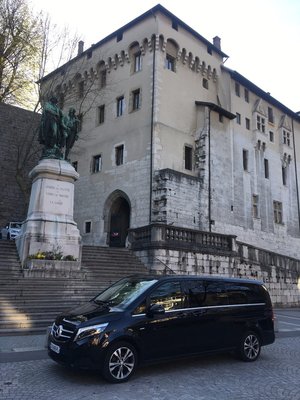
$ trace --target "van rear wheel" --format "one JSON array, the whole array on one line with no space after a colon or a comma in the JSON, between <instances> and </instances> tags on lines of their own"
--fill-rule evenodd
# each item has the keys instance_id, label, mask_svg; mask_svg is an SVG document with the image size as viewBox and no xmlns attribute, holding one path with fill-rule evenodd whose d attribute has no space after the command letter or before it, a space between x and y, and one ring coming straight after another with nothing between
<instances>
[{"instance_id":1,"label":"van rear wheel","mask_svg":"<svg viewBox=\"0 0 300 400\"><path fill-rule=\"evenodd\" d=\"M137 353L135 349L131 344L124 342L118 342L109 348L105 358L103 367L102 372L104 378L108 381L114 383L121 383L127 381L133 374L136 368L137 364Z\"/></svg>"},{"instance_id":2,"label":"van rear wheel","mask_svg":"<svg viewBox=\"0 0 300 400\"><path fill-rule=\"evenodd\" d=\"M259 336L254 332L250 331L243 335L243 336L241 340L239 349L238 350L238 354L239 356L243 361L250 362L254 361L259 357L261 349L261 345Z\"/></svg>"}]
</instances>

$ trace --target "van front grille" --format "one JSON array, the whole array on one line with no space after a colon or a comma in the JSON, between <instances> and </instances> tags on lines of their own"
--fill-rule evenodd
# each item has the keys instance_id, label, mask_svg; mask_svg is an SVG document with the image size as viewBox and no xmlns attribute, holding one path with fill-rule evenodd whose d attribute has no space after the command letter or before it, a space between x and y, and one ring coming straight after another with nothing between
<instances>
[{"instance_id":1,"label":"van front grille","mask_svg":"<svg viewBox=\"0 0 300 400\"><path fill-rule=\"evenodd\" d=\"M57 325L58 324L54 323L51 330L51 335L58 341L62 342L66 342L70 340L70 339L73 335L76 329L76 327L79 323L69 321L64 319L61 324Z\"/></svg>"}]
</instances>

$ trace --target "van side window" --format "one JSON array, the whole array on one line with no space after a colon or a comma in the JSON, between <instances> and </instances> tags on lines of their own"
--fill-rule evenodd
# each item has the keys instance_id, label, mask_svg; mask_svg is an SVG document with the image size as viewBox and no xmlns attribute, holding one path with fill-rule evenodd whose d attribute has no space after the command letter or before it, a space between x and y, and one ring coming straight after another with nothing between
<instances>
[{"instance_id":1,"label":"van side window","mask_svg":"<svg viewBox=\"0 0 300 400\"><path fill-rule=\"evenodd\" d=\"M183 308L184 300L184 295L181 290L180 282L166 282L157 288L151 293L150 298L150 304L160 304L164 307L166 311L171 310L179 309Z\"/></svg>"},{"instance_id":2,"label":"van side window","mask_svg":"<svg viewBox=\"0 0 300 400\"><path fill-rule=\"evenodd\" d=\"M206 288L206 297L205 304L206 306L210 306L227 305L228 303L228 297L227 295L225 286L223 282L209 282Z\"/></svg>"},{"instance_id":3,"label":"van side window","mask_svg":"<svg viewBox=\"0 0 300 400\"><path fill-rule=\"evenodd\" d=\"M187 291L189 302L189 307L193 308L194 307L198 307L203 306L203 305L205 298L205 288L203 283L204 282L195 280L193 281L189 281L187 284Z\"/></svg>"},{"instance_id":4,"label":"van side window","mask_svg":"<svg viewBox=\"0 0 300 400\"><path fill-rule=\"evenodd\" d=\"M250 284L246 284L248 301L251 304L259 303L263 303L266 302L264 291L263 287L262 287L258 285Z\"/></svg>"},{"instance_id":5,"label":"van side window","mask_svg":"<svg viewBox=\"0 0 300 400\"><path fill-rule=\"evenodd\" d=\"M228 299L230 305L239 304L247 304L248 302L247 296L246 291L247 293L247 288L241 285L234 283L226 283L226 287L227 291Z\"/></svg>"}]
</instances>

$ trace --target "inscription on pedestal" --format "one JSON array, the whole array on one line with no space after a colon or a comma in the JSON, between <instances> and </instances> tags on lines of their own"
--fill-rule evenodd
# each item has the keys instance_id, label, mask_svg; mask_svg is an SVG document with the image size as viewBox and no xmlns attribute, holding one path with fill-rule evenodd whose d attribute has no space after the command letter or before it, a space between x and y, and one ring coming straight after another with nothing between
<instances>
[{"instance_id":1,"label":"inscription on pedestal","mask_svg":"<svg viewBox=\"0 0 300 400\"><path fill-rule=\"evenodd\" d=\"M70 187L67 187L65 182L56 181L58 182L52 182L46 183L45 188L45 200L44 205L45 209L51 210L55 209L56 213L63 214L68 214L70 205L70 201L71 191Z\"/></svg>"}]
</instances>

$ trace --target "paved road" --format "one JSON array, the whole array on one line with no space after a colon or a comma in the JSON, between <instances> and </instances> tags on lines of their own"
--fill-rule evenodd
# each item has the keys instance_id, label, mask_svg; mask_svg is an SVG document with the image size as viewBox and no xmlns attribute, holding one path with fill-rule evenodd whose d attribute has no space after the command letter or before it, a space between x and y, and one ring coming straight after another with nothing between
<instances>
[{"instance_id":1,"label":"paved road","mask_svg":"<svg viewBox=\"0 0 300 400\"><path fill-rule=\"evenodd\" d=\"M111 400L168 400L175 399L184 400L300 400L300 388L299 384L300 370L300 338L298 337L280 338L273 344L263 348L260 359L253 363L245 363L237 360L229 355L206 357L179 361L140 369L132 379L127 383L116 385L108 384L96 373L74 371L66 369L47 359L35 361L2 363L0 367L0 398L4 400L48 400L52 399L65 400L98 400L103 398Z\"/></svg>"}]
</instances>

